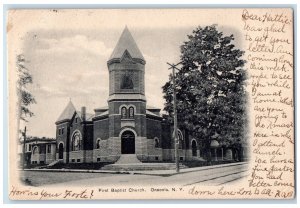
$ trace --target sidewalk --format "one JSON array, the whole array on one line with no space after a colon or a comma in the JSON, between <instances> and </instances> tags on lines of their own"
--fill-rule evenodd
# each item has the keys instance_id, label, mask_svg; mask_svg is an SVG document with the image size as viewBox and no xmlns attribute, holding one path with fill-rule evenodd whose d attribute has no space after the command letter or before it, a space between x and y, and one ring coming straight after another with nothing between
<instances>
[{"instance_id":1,"label":"sidewalk","mask_svg":"<svg viewBox=\"0 0 300 208\"><path fill-rule=\"evenodd\" d=\"M49 172L68 172L89 173L99 173L118 174L122 174L143 175L164 176L169 176L178 174L182 174L192 172L201 171L210 169L214 169L226 167L244 165L248 163L246 162L238 162L236 163L224 164L211 166L207 166L190 168L180 169L180 173L176 173L176 170L172 169L173 170L156 170L136 171L123 171L103 170L93 170L73 169L24 169L24 171L39 171L44 172L42 171Z\"/></svg>"}]
</instances>

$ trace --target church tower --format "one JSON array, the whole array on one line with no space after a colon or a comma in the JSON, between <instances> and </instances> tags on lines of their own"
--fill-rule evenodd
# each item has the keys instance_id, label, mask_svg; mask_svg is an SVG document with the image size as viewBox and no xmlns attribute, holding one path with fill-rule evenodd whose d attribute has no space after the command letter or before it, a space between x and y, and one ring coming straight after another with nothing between
<instances>
[{"instance_id":1,"label":"church tower","mask_svg":"<svg viewBox=\"0 0 300 208\"><path fill-rule=\"evenodd\" d=\"M109 96L108 100L109 126L109 137L113 146L112 151L113 151L112 155L135 154L138 159L143 160L147 150L146 125L146 109L145 86L145 81L144 77L145 71L145 66L146 62L136 43L127 27L125 27L118 42L107 63L109 74Z\"/></svg>"}]
</instances>

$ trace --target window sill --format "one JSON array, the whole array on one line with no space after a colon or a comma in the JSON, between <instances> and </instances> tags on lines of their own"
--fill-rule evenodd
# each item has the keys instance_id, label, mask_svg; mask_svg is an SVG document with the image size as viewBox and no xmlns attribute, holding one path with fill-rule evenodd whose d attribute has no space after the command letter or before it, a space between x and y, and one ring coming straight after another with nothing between
<instances>
[{"instance_id":1,"label":"window sill","mask_svg":"<svg viewBox=\"0 0 300 208\"><path fill-rule=\"evenodd\" d=\"M121 121L134 121L134 118L121 118Z\"/></svg>"}]
</instances>

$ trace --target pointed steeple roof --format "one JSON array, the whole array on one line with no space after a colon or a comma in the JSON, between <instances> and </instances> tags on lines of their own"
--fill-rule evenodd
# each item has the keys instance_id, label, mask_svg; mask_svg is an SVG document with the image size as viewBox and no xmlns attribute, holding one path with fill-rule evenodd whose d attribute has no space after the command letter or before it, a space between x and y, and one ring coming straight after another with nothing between
<instances>
[{"instance_id":1,"label":"pointed steeple roof","mask_svg":"<svg viewBox=\"0 0 300 208\"><path fill-rule=\"evenodd\" d=\"M109 59L110 60L114 59L118 59L122 57L125 51L127 50L132 58L140 59L144 61L145 61L143 56L138 47L135 41L127 27L128 26L126 26L122 33L120 38Z\"/></svg>"},{"instance_id":2,"label":"pointed steeple roof","mask_svg":"<svg viewBox=\"0 0 300 208\"><path fill-rule=\"evenodd\" d=\"M76 110L71 100L70 100L68 104L57 120L57 122L70 119L72 118Z\"/></svg>"}]
</instances>

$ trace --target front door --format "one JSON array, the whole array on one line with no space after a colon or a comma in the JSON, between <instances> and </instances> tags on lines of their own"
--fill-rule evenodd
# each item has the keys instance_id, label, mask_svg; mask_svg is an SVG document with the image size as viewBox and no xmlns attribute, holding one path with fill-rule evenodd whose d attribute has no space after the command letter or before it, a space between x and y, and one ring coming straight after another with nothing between
<instances>
[{"instance_id":1,"label":"front door","mask_svg":"<svg viewBox=\"0 0 300 208\"><path fill-rule=\"evenodd\" d=\"M121 154L135 154L135 136L133 132L131 131L125 131L121 136Z\"/></svg>"},{"instance_id":2,"label":"front door","mask_svg":"<svg viewBox=\"0 0 300 208\"><path fill-rule=\"evenodd\" d=\"M63 145L61 142L59 145L59 159L63 159L63 152L64 150Z\"/></svg>"}]
</instances>

